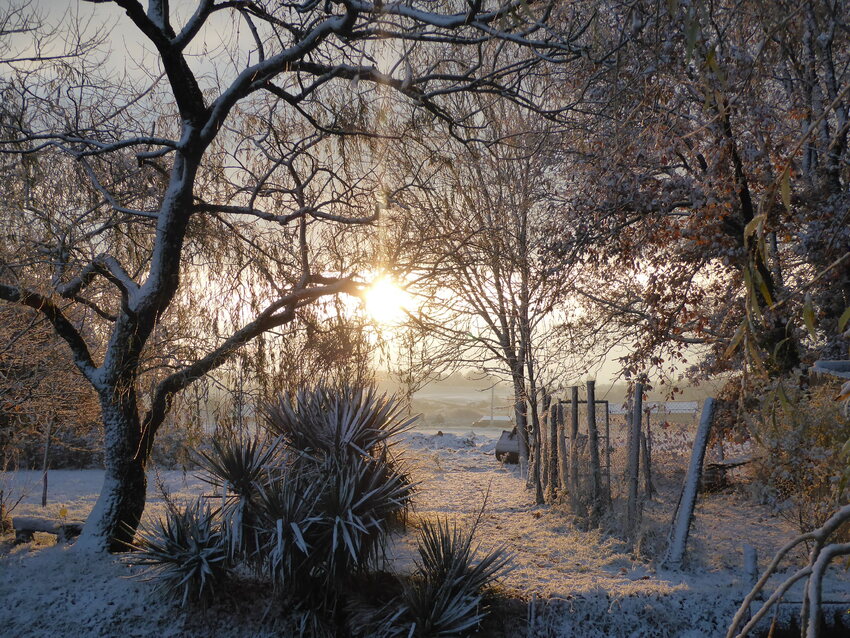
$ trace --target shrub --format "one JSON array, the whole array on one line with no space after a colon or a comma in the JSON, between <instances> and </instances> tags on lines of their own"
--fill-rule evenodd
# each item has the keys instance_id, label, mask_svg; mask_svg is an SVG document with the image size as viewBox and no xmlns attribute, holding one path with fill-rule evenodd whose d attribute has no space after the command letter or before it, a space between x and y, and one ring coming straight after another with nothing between
<instances>
[{"instance_id":1,"label":"shrub","mask_svg":"<svg viewBox=\"0 0 850 638\"><path fill-rule=\"evenodd\" d=\"M465 531L443 520L421 526L417 574L403 580L380 571L386 543L395 525L403 521L415 489L402 458L392 453L392 437L408 428L412 420L401 418L395 402L370 390L348 390L337 396L321 387L314 392L302 392L293 400L280 400L266 413L271 433L278 437L271 443L261 436L248 440L216 441L197 461L206 473L202 478L217 489L228 488L221 508L214 510L196 503L182 510L172 508L167 517L150 530L143 529L134 547L139 551L129 559L134 563L150 566L162 589L185 605L190 601L207 602L221 581L243 564L274 585L291 610L292 635L342 635L344 627L353 636L453 636L469 631L483 619L482 588L506 568L508 559L501 549L479 558L472 542L476 525Z\"/></svg>"},{"instance_id":2,"label":"shrub","mask_svg":"<svg viewBox=\"0 0 850 638\"><path fill-rule=\"evenodd\" d=\"M755 436L762 457L758 467L759 478L773 494L781 511L791 515L803 533L813 530L823 524L838 504L846 502L847 492L846 483L841 480L847 466L847 460L842 454L842 448L850 437L850 420L841 413L840 406L834 401L835 389L832 385L820 386L806 391L779 384L765 394L756 424Z\"/></svg>"},{"instance_id":3,"label":"shrub","mask_svg":"<svg viewBox=\"0 0 850 638\"><path fill-rule=\"evenodd\" d=\"M263 413L267 429L272 433L283 437L288 447L303 453L322 456L331 455L338 457L344 454L372 456L387 452L393 437L409 429L416 418L402 419L400 404L385 395L378 395L374 388L350 388L337 391L321 386L314 390L302 390L294 396L282 397L266 407Z\"/></svg>"},{"instance_id":4,"label":"shrub","mask_svg":"<svg viewBox=\"0 0 850 638\"><path fill-rule=\"evenodd\" d=\"M182 509L170 509L164 519L159 519L150 529L142 527L133 546L134 551L127 559L131 564L148 566L151 579L156 581L160 590L170 597L179 597L182 607L191 602L207 603L214 593L215 587L225 579L228 573L227 557L219 529L208 506L202 506L198 500Z\"/></svg>"},{"instance_id":5,"label":"shrub","mask_svg":"<svg viewBox=\"0 0 850 638\"><path fill-rule=\"evenodd\" d=\"M263 485L268 482L268 475L276 453L276 444L267 442L259 437L246 440L212 440L212 450L198 454L198 465L208 473L199 477L221 491L223 501L220 513L223 535L227 542L230 559L240 555L250 560L257 550L259 542L257 535L257 497Z\"/></svg>"}]
</instances>

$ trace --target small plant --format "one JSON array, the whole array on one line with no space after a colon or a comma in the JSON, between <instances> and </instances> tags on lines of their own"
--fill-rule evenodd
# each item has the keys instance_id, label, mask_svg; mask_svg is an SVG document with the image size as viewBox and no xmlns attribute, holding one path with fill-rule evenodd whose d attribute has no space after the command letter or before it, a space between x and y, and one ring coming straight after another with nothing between
<instances>
[{"instance_id":1,"label":"small plant","mask_svg":"<svg viewBox=\"0 0 850 638\"><path fill-rule=\"evenodd\" d=\"M479 558L477 548L473 547L474 534L477 524L465 530L443 518L436 521L424 523L420 532L418 569L420 574L405 591L404 600L413 623L412 635L424 637L458 635L475 628L487 614L482 607L482 591L486 585L506 571L511 560L503 548L497 549Z\"/></svg>"},{"instance_id":2,"label":"small plant","mask_svg":"<svg viewBox=\"0 0 850 638\"><path fill-rule=\"evenodd\" d=\"M387 596L373 595L377 602L362 594L352 600L348 609L349 629L352 635L373 638L419 637L424 638L465 635L476 628L488 613L483 604L484 589L508 569L510 557L501 547L479 558L477 548L472 545L478 521L465 530L445 519L432 522L425 522L420 529L417 570L406 582L396 582L382 587L383 592L401 586L401 593L387 600Z\"/></svg>"},{"instance_id":3,"label":"small plant","mask_svg":"<svg viewBox=\"0 0 850 638\"><path fill-rule=\"evenodd\" d=\"M158 588L169 596L179 596L183 607L190 601L207 603L217 587L228 575L227 558L220 532L214 521L213 514L208 506L202 506L198 500L181 510L170 510L164 519L159 519L150 529L141 529L133 546L136 552L130 554L127 559L131 564L148 566L152 573L150 577L158 583Z\"/></svg>"}]
</instances>

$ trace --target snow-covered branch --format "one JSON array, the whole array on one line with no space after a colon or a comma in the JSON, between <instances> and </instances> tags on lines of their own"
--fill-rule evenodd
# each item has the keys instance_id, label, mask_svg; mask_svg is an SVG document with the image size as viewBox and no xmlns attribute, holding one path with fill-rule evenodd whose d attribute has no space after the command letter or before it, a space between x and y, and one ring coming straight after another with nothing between
<instances>
[{"instance_id":1,"label":"snow-covered branch","mask_svg":"<svg viewBox=\"0 0 850 638\"><path fill-rule=\"evenodd\" d=\"M125 297L132 298L138 291L139 286L130 276L119 262L113 256L102 254L94 258L91 263L84 267L80 274L69 281L56 287L57 293L66 298L75 298L99 273L119 288Z\"/></svg>"},{"instance_id":2,"label":"snow-covered branch","mask_svg":"<svg viewBox=\"0 0 850 638\"><path fill-rule=\"evenodd\" d=\"M202 358L163 379L158 385L152 398L151 407L145 417L145 439L151 444L158 428L161 424L170 407L174 395L195 381L224 364L238 349L261 334L290 322L295 319L297 309L321 297L343 293L354 295L360 294L361 285L350 278L333 280L327 279L324 285L296 290L268 305L257 317L235 332L217 347Z\"/></svg>"},{"instance_id":3,"label":"snow-covered branch","mask_svg":"<svg viewBox=\"0 0 850 638\"><path fill-rule=\"evenodd\" d=\"M780 549L753 588L744 599L727 632L726 638L744 638L784 595L793 584L803 579L808 579L801 614L801 623L805 638L818 638L822 612L821 603L822 584L826 569L834 559L841 556L850 555L850 543L828 543L838 529L850 522L850 505L845 505L836 512L819 528L793 539ZM814 545L809 554L808 564L783 581L746 624L738 630L749 612L750 606L765 588L769 579L776 573L781 562L790 551L801 544L814 541Z\"/></svg>"},{"instance_id":4,"label":"snow-covered branch","mask_svg":"<svg viewBox=\"0 0 850 638\"><path fill-rule=\"evenodd\" d=\"M75 365L89 380L93 379L96 368L87 344L78 330L67 318L59 307L46 297L35 291L20 287L0 283L0 299L10 302L25 305L42 313L52 324L56 332L71 348Z\"/></svg>"}]
</instances>

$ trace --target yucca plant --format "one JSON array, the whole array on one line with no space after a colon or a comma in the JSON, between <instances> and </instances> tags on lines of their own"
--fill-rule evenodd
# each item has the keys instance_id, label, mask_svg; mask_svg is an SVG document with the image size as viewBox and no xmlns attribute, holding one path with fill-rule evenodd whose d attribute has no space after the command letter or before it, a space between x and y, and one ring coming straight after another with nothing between
<instances>
[{"instance_id":1,"label":"yucca plant","mask_svg":"<svg viewBox=\"0 0 850 638\"><path fill-rule=\"evenodd\" d=\"M277 442L268 442L258 436L245 440L213 440L211 452L199 452L198 463L204 472L198 477L220 490L222 494L221 519L222 533L226 540L230 559L240 555L250 559L258 547L255 501L262 487L268 480L268 474L274 465L277 449Z\"/></svg>"},{"instance_id":2,"label":"yucca plant","mask_svg":"<svg viewBox=\"0 0 850 638\"><path fill-rule=\"evenodd\" d=\"M472 545L477 524L465 530L443 518L433 522L424 522L420 531L417 566L419 573L405 590L403 597L410 621L411 635L423 637L460 635L471 630L479 624L487 614L481 605L483 587L506 571L511 559L502 547L477 559L478 549Z\"/></svg>"},{"instance_id":3,"label":"yucca plant","mask_svg":"<svg viewBox=\"0 0 850 638\"><path fill-rule=\"evenodd\" d=\"M256 493L256 486L263 482L277 451L277 441L269 442L257 436L244 440L230 439L222 441L213 439L211 452L200 452L197 461L201 468L208 473L198 477L216 487L226 486L228 491L239 497L250 498Z\"/></svg>"},{"instance_id":4,"label":"yucca plant","mask_svg":"<svg viewBox=\"0 0 850 638\"><path fill-rule=\"evenodd\" d=\"M282 397L265 407L263 414L267 427L271 432L284 438L288 446L303 453L338 456L343 453L353 453L365 456L379 454L391 444L391 438L409 429L417 418L403 418L401 407L395 399L379 393L373 388L357 388L351 387L338 390L320 386L315 389L299 391L295 396Z\"/></svg>"},{"instance_id":5,"label":"yucca plant","mask_svg":"<svg viewBox=\"0 0 850 638\"><path fill-rule=\"evenodd\" d=\"M257 501L258 523L260 546L258 553L262 558L262 568L278 589L289 591L297 587L303 594L321 571L321 566L325 559L323 547L318 547L316 541L316 530L322 519L320 508L325 487L324 478L313 468L286 467L259 490Z\"/></svg>"},{"instance_id":6,"label":"yucca plant","mask_svg":"<svg viewBox=\"0 0 850 638\"><path fill-rule=\"evenodd\" d=\"M220 531L214 520L213 513L209 507L196 501L182 509L170 509L164 518L159 519L149 527L141 527L133 546L135 552L128 554L128 563L147 566L146 576L157 583L157 588L171 597L179 597L181 606L185 606L189 601L205 603L211 598L215 589L228 575L227 556Z\"/></svg>"},{"instance_id":7,"label":"yucca plant","mask_svg":"<svg viewBox=\"0 0 850 638\"><path fill-rule=\"evenodd\" d=\"M404 475L380 460L358 458L343 461L329 456L317 469L325 478L320 509L320 520L317 525L316 543L325 551L329 579L339 581L350 575L360 573L376 565L389 534L391 526L408 507L412 496L413 486Z\"/></svg>"}]
</instances>

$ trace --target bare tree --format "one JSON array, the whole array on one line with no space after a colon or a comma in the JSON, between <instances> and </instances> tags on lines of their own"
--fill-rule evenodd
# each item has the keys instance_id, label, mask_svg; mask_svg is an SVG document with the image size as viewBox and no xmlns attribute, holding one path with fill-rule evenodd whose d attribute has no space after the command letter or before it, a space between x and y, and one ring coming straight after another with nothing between
<instances>
[{"instance_id":1,"label":"bare tree","mask_svg":"<svg viewBox=\"0 0 850 638\"><path fill-rule=\"evenodd\" d=\"M120 551L131 538L144 508L147 460L156 434L177 392L222 364L246 343L295 319L300 309L327 295L359 292L351 264L335 263L332 253L311 251L323 227L368 224L377 217L355 172L379 151L357 153L362 163L354 162L344 144L334 150L328 136L381 138L379 124L402 107L389 107L388 92L436 118L463 123L463 114L451 114L445 96L472 90L487 91L529 104L534 98L523 89L522 72L542 62L574 59L581 53L568 35L555 38L545 24L554 7L511 0L487 7L475 2L458 9L426 3L375 3L352 0L324 3L198 2L192 15L181 15L164 0L150 0L147 10L136 0L97 1L121 8L140 41L152 52L150 77L114 78L115 73L92 56L84 56L71 68L27 66L4 80L9 110L4 116L2 152L20 160L9 178L11 197L4 213L14 221L20 261L8 264L0 288L0 299L39 310L68 344L75 364L98 394L105 431L106 476L80 545ZM145 350L182 290L216 278L240 287L238 261L222 272L209 257L227 245L226 255L265 256L252 270L262 277L248 303L240 303L238 329L211 333L193 360L168 363L174 368L157 383L146 411L139 411L140 376ZM35 214L40 193L27 192L33 162L43 170L45 160L68 162L89 184L53 225L48 214ZM68 308L82 304L98 317L101 342L91 340L70 317ZM37 237L28 224L32 215L53 231ZM204 53L206 37L221 43L216 59ZM213 67L196 67L196 54ZM251 43L236 34L243 25ZM219 288L220 306L230 290Z\"/></svg>"},{"instance_id":2,"label":"bare tree","mask_svg":"<svg viewBox=\"0 0 850 638\"><path fill-rule=\"evenodd\" d=\"M528 419L539 428L536 398L541 371L536 366L545 358L545 334L553 328L569 271L550 269L541 261L548 216L546 201L555 186L553 155L554 135L542 120L524 116L514 108L479 102L482 113L495 124L478 134L479 143L465 146L448 140L425 142L442 144L438 151L425 151L426 168L418 171L421 186L411 192L407 206L424 211L410 246L420 284L429 290L425 313L433 313L431 337L454 345L466 362L511 380L522 462L528 461Z\"/></svg>"}]
</instances>

